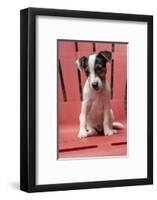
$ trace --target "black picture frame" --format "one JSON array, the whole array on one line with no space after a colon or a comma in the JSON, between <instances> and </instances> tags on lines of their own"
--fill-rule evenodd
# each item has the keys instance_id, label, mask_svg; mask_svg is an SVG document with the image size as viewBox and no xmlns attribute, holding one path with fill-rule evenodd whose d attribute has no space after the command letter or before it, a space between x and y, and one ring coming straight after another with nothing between
<instances>
[{"instance_id":1,"label":"black picture frame","mask_svg":"<svg viewBox=\"0 0 157 200\"><path fill-rule=\"evenodd\" d=\"M147 15L124 14L116 13L91 12L87 11L64 10L50 9L32 8L28 8L20 11L20 189L27 192L55 191L57 190L86 189L92 188L113 187L139 185L153 184L153 16ZM147 67L148 74L147 75L147 87L148 91L147 100L147 119L148 123L147 134L147 178L135 179L106 181L82 182L60 184L56 184L36 185L36 161L36 113L36 66L36 16L40 15L47 16L53 16L73 18L99 19L112 20L117 20L139 22L147 22L147 54L148 58Z\"/></svg>"}]
</instances>

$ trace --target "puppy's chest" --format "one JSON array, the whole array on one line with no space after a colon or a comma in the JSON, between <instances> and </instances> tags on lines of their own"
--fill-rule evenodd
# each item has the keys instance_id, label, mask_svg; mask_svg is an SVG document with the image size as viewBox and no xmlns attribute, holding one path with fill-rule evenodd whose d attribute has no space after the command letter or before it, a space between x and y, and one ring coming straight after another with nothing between
<instances>
[{"instance_id":1,"label":"puppy's chest","mask_svg":"<svg viewBox=\"0 0 157 200\"><path fill-rule=\"evenodd\" d=\"M103 113L104 107L106 103L105 102L105 97L104 93L102 94L100 94L93 97L94 96L91 97L92 99L91 112L95 114L95 115L99 115Z\"/></svg>"},{"instance_id":2,"label":"puppy's chest","mask_svg":"<svg viewBox=\"0 0 157 200\"><path fill-rule=\"evenodd\" d=\"M103 121L104 117L104 99L102 98L95 98L92 103L90 111L88 115L88 124L91 126L101 130L102 128Z\"/></svg>"}]
</instances>

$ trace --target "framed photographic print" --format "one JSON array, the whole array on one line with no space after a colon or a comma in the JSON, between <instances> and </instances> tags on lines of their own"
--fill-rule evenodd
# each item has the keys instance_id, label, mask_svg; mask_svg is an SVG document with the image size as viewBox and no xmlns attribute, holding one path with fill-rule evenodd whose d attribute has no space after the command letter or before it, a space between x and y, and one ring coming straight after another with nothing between
<instances>
[{"instance_id":1,"label":"framed photographic print","mask_svg":"<svg viewBox=\"0 0 157 200\"><path fill-rule=\"evenodd\" d=\"M147 15L141 15L95 12L67 10L29 8L20 11L20 44L21 86L20 103L21 120L20 153L20 187L22 191L32 192L79 189L152 184L153 180L153 16Z\"/></svg>"}]
</instances>

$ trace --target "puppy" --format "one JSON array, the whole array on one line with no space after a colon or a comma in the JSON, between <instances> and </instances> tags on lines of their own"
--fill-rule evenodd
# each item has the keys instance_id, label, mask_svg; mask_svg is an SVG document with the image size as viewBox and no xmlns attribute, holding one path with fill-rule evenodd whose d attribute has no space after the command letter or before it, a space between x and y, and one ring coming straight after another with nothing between
<instances>
[{"instance_id":1,"label":"puppy","mask_svg":"<svg viewBox=\"0 0 157 200\"><path fill-rule=\"evenodd\" d=\"M87 79L84 86L83 93L83 99L80 117L80 129L78 135L79 138L84 138L90 136L97 135L98 133L103 131L105 136L110 136L118 132L113 128L123 128L123 124L116 122L114 122L114 116L111 108L110 91L110 86L107 80L106 79L106 74L107 70L106 66L107 62L110 62L112 58L112 53L108 51L102 51L97 54L90 55L89 57L84 56L77 60L76 63L79 70L84 70L85 73L87 77Z\"/></svg>"}]
</instances>

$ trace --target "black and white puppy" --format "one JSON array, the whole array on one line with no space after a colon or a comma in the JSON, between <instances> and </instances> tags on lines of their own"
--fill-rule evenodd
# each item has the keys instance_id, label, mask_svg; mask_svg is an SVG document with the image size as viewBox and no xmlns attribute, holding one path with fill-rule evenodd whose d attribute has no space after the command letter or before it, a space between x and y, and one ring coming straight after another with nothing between
<instances>
[{"instance_id":1,"label":"black and white puppy","mask_svg":"<svg viewBox=\"0 0 157 200\"><path fill-rule=\"evenodd\" d=\"M83 99L81 112L80 117L80 129L78 135L79 138L83 138L88 136L97 135L98 133L103 131L105 136L110 136L117 132L118 131L113 128L123 128L123 124L116 122L114 122L114 116L111 108L110 93L110 86L107 80L106 79L106 74L107 70L106 66L107 62L110 62L112 58L112 53L108 51L102 51L97 54L90 55L89 57L84 56L77 60L76 63L78 67L82 72L83 69L87 77L83 91Z\"/></svg>"}]
</instances>

